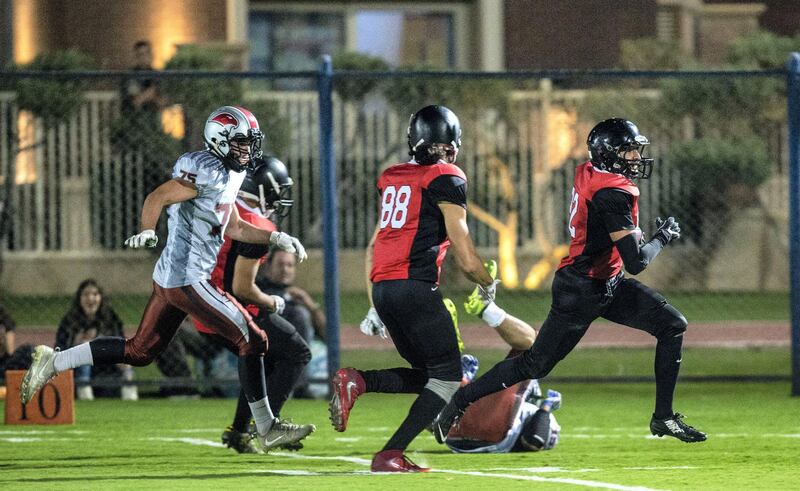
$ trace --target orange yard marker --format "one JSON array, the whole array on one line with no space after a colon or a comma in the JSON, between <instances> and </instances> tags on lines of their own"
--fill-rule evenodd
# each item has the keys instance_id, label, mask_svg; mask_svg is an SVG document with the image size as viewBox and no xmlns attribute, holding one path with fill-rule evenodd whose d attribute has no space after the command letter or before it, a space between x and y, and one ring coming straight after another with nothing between
<instances>
[{"instance_id":1,"label":"orange yard marker","mask_svg":"<svg viewBox=\"0 0 800 491\"><path fill-rule=\"evenodd\" d=\"M74 403L74 383L72 370L63 372L49 382L37 392L29 403L23 406L20 400L20 388L22 380L26 371L20 370L9 370L5 372L7 392L5 407L5 424L42 424L46 425L59 424L74 424L75 420Z\"/></svg>"}]
</instances>

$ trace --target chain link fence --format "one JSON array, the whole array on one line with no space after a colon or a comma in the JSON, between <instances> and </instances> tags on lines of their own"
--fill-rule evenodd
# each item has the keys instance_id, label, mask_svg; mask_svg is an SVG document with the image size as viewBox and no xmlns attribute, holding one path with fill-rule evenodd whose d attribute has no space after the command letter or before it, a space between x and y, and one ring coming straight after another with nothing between
<instances>
[{"instance_id":1,"label":"chain link fence","mask_svg":"<svg viewBox=\"0 0 800 491\"><path fill-rule=\"evenodd\" d=\"M788 323L788 171L785 80L783 72L745 72L680 74L619 72L503 74L335 72L333 81L333 131L338 184L339 248L356 251L365 248L377 219L375 181L384 167L407 160L406 127L411 113L429 103L447 104L461 118L463 142L458 161L469 177L469 223L475 243L488 256L499 257L506 297L535 323L546 315L549 280L568 243L567 220L574 167L587 159L586 136L596 121L617 116L633 120L652 143L648 151L657 159L651 180L641 181L640 224L647 233L656 217L675 215L685 235L643 275L646 282L681 299L680 306L704 322L751 322L756 339L762 323ZM178 154L202 147L201 129L208 112L221 105L238 103L254 111L265 133L265 150L286 162L294 181L294 206L281 225L313 249L322 246L319 111L316 73L281 74L197 73L0 74L0 174L3 185L2 255L6 284L2 289L3 306L17 322L18 339L51 344L60 321L69 310L83 270L109 271L95 274L130 334L148 296L125 277L135 269L149 271L156 257L121 251L124 238L138 230L140 206L147 194L167 178ZM211 347L199 348L191 328L184 330L173 348L156 366L137 373L138 378L158 380L168 392L171 385L191 385L190 391L212 392L218 379L235 378L232 361ZM462 288L451 265L444 282ZM350 309L343 305L344 325L358 323ZM322 278L317 283L300 285L318 295ZM363 291L361 283L343 285L343 290ZM150 98L138 97L151 86L157 94ZM361 270L361 262L341 266ZM358 296L344 293L343 304Z\"/></svg>"}]
</instances>

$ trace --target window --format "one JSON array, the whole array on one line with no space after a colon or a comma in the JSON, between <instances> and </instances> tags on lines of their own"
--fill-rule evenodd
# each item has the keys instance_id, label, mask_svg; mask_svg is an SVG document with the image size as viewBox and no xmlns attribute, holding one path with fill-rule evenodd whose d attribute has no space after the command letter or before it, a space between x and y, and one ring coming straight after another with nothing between
<instances>
[{"instance_id":1,"label":"window","mask_svg":"<svg viewBox=\"0 0 800 491\"><path fill-rule=\"evenodd\" d=\"M335 54L344 51L356 51L383 58L392 66L423 66L442 69L454 69L465 64L466 53L457 49L459 39L463 38L466 17L464 7L457 5L432 8L423 4L386 2L383 10L380 2L359 4L330 2L322 4L271 3L261 4L253 2L249 16L250 70L280 71L317 70L322 54Z\"/></svg>"},{"instance_id":2,"label":"window","mask_svg":"<svg viewBox=\"0 0 800 491\"><path fill-rule=\"evenodd\" d=\"M383 58L393 67L404 66L427 66L437 68L455 68L455 49L453 39L453 15L448 13L433 13L425 14L388 10L359 10L355 15L355 47L356 51Z\"/></svg>"},{"instance_id":3,"label":"window","mask_svg":"<svg viewBox=\"0 0 800 491\"><path fill-rule=\"evenodd\" d=\"M319 66L320 58L323 54L339 52L344 46L344 16L336 13L278 13L257 11L250 14L250 24L249 39L251 44L250 69L258 71L293 71L316 70Z\"/></svg>"}]
</instances>

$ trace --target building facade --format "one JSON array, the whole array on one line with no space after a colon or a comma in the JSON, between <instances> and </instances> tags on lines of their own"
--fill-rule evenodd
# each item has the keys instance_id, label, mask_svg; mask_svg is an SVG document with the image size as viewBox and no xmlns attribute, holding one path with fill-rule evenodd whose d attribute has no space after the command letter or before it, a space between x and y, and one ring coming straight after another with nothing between
<instances>
[{"instance_id":1,"label":"building facade","mask_svg":"<svg viewBox=\"0 0 800 491\"><path fill-rule=\"evenodd\" d=\"M155 67L161 68L181 44L225 43L243 50L243 66L253 70L304 70L316 68L320 54L356 51L384 58L392 67L415 66L460 70L588 69L618 67L621 40L648 37L676 43L682 51L711 64L720 63L725 46L734 38L760 28L791 36L800 31L800 12L792 1L696 0L442 0L438 1L172 0L167 2L156 0L0 0L0 62L26 63L38 53L73 47L91 55L102 69L124 69L131 65L131 46L143 38L153 43Z\"/></svg>"}]
</instances>

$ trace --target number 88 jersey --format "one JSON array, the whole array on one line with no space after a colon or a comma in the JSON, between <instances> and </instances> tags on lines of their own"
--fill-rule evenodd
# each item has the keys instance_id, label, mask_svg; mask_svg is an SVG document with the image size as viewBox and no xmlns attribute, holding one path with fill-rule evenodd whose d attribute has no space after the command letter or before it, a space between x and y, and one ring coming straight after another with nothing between
<instances>
[{"instance_id":1,"label":"number 88 jersey","mask_svg":"<svg viewBox=\"0 0 800 491\"><path fill-rule=\"evenodd\" d=\"M424 166L412 162L392 166L383 172L378 181L378 189L380 196L378 231L373 254L373 262L370 278L372 282L387 280L412 279L438 283L442 263L449 245L443 215L437 204L444 202L466 207L466 176L460 168L453 164L441 163Z\"/></svg>"}]
</instances>

